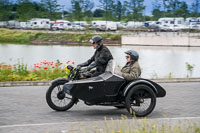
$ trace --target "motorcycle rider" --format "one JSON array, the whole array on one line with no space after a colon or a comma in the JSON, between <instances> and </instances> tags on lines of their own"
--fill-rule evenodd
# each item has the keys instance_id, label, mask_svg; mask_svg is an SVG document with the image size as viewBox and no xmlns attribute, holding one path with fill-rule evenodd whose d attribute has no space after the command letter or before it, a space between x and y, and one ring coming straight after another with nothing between
<instances>
[{"instance_id":1,"label":"motorcycle rider","mask_svg":"<svg viewBox=\"0 0 200 133\"><path fill-rule=\"evenodd\" d=\"M130 81L135 79L139 77L141 74L141 69L138 62L139 56L139 55L136 51L132 50L129 50L125 52L126 54L126 58L127 62L125 66L121 69L121 72L117 72L116 70L115 74L119 75L125 78L125 79Z\"/></svg>"},{"instance_id":2,"label":"motorcycle rider","mask_svg":"<svg viewBox=\"0 0 200 133\"><path fill-rule=\"evenodd\" d=\"M83 74L83 76L88 77L86 78L90 77L94 77L99 75L105 72L105 70L109 60L113 59L113 57L111 53L107 47L103 45L102 41L102 37L100 36L93 36L91 40L90 38L90 43L92 44L94 49L96 49L95 53L94 54L90 59L85 62L78 65L77 64L77 69L81 70L79 69L82 67L88 66L82 70ZM95 68L97 69L93 71L90 71L91 69ZM89 70L90 72L88 72Z\"/></svg>"}]
</instances>

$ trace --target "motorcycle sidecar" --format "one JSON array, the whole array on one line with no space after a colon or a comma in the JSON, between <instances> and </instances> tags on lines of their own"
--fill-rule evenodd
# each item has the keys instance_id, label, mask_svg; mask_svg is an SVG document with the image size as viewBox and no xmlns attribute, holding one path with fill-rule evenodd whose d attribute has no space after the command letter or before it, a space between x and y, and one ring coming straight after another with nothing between
<instances>
[{"instance_id":1,"label":"motorcycle sidecar","mask_svg":"<svg viewBox=\"0 0 200 133\"><path fill-rule=\"evenodd\" d=\"M124 78L106 71L105 73L96 77L86 79L78 80L71 81L67 83L65 83L64 88L63 86L65 92L70 95L74 98L82 100L88 105L105 105L114 106L118 108L124 107L125 108L126 107L129 113L138 116L145 116L152 112L155 107L156 103L156 97L164 97L166 94L165 90L159 85L156 83L152 81L146 79L142 79L140 78L130 82L131 81L126 81Z\"/></svg>"}]
</instances>

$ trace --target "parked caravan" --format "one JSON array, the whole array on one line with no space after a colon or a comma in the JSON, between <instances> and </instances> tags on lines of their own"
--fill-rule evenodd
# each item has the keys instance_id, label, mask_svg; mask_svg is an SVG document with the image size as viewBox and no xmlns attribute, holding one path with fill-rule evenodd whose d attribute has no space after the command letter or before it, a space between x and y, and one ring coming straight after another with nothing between
<instances>
[{"instance_id":1,"label":"parked caravan","mask_svg":"<svg viewBox=\"0 0 200 133\"><path fill-rule=\"evenodd\" d=\"M87 26L89 24L85 21L74 21L74 23L73 21L74 25Z\"/></svg>"},{"instance_id":2,"label":"parked caravan","mask_svg":"<svg viewBox=\"0 0 200 133\"><path fill-rule=\"evenodd\" d=\"M34 18L29 21L31 26L31 29L51 29L52 21L49 20L51 19L44 19L38 18Z\"/></svg>"},{"instance_id":3,"label":"parked caravan","mask_svg":"<svg viewBox=\"0 0 200 133\"><path fill-rule=\"evenodd\" d=\"M197 17L189 17L191 18L186 18L186 24L190 25L194 24L192 25L199 24L200 24L200 17L195 18Z\"/></svg>"},{"instance_id":4,"label":"parked caravan","mask_svg":"<svg viewBox=\"0 0 200 133\"><path fill-rule=\"evenodd\" d=\"M166 31L177 31L182 29L186 29L187 27L185 25L184 18L160 18L158 21L160 22L160 26L159 26L161 30Z\"/></svg>"},{"instance_id":5,"label":"parked caravan","mask_svg":"<svg viewBox=\"0 0 200 133\"><path fill-rule=\"evenodd\" d=\"M126 27L129 28L135 28L144 27L144 22L140 22L131 21L127 22L127 23Z\"/></svg>"},{"instance_id":6,"label":"parked caravan","mask_svg":"<svg viewBox=\"0 0 200 133\"><path fill-rule=\"evenodd\" d=\"M31 26L27 23L29 22L20 22L20 29L29 29L30 27Z\"/></svg>"},{"instance_id":7,"label":"parked caravan","mask_svg":"<svg viewBox=\"0 0 200 133\"><path fill-rule=\"evenodd\" d=\"M91 23L93 27L95 27L99 25L105 25L109 23L113 23L113 21L92 21Z\"/></svg>"},{"instance_id":8,"label":"parked caravan","mask_svg":"<svg viewBox=\"0 0 200 133\"><path fill-rule=\"evenodd\" d=\"M14 29L19 29L20 27L20 22L15 20L10 20L12 21L8 21L7 28Z\"/></svg>"},{"instance_id":9,"label":"parked caravan","mask_svg":"<svg viewBox=\"0 0 200 133\"><path fill-rule=\"evenodd\" d=\"M6 28L8 24L6 21L1 21L0 24L0 28Z\"/></svg>"},{"instance_id":10,"label":"parked caravan","mask_svg":"<svg viewBox=\"0 0 200 133\"><path fill-rule=\"evenodd\" d=\"M111 23L107 23L106 28L106 30L111 31L116 31L117 29L117 23L113 22L109 22Z\"/></svg>"}]
</instances>

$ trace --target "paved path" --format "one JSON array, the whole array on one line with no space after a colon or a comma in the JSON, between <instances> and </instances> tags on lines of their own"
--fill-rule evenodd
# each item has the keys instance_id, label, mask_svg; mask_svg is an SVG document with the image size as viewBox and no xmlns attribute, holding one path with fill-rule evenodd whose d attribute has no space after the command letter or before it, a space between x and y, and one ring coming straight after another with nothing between
<instances>
[{"instance_id":1,"label":"paved path","mask_svg":"<svg viewBox=\"0 0 200 133\"><path fill-rule=\"evenodd\" d=\"M28 133L41 132L46 133L48 130L48 133L56 131L56 133L59 132L66 127L69 126L69 122L73 122L70 124L74 124L78 122L84 122L97 121L104 120L104 116L108 119L112 118L116 119L120 118L122 114L128 116L128 118L132 118L125 109L119 110L113 107L93 106L87 106L80 102L68 111L64 112L58 112L54 111L46 105L45 94L46 90L49 86L25 86L21 87L0 87L0 133ZM200 82L190 82L188 83L160 83L167 91L166 97L157 99L157 104L155 110L146 118L163 118L200 117Z\"/></svg>"}]
</instances>

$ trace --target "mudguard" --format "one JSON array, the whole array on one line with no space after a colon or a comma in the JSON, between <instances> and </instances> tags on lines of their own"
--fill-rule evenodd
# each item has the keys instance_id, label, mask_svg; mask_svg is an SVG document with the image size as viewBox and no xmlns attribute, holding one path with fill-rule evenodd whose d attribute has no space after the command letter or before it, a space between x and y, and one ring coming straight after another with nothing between
<instances>
[{"instance_id":1,"label":"mudguard","mask_svg":"<svg viewBox=\"0 0 200 133\"><path fill-rule=\"evenodd\" d=\"M69 82L69 80L65 78L58 78L54 80L51 82L51 85L57 84L58 83L63 84Z\"/></svg>"},{"instance_id":2,"label":"mudguard","mask_svg":"<svg viewBox=\"0 0 200 133\"><path fill-rule=\"evenodd\" d=\"M150 80L140 78L138 79L137 79L129 83L125 88L123 92L123 95L126 96L129 90L134 86L139 84L143 84L147 85L152 88L156 95L156 97L164 97L166 94L166 92L163 87L162 87L158 84Z\"/></svg>"}]
</instances>

